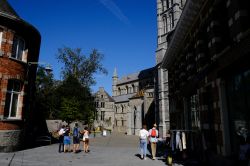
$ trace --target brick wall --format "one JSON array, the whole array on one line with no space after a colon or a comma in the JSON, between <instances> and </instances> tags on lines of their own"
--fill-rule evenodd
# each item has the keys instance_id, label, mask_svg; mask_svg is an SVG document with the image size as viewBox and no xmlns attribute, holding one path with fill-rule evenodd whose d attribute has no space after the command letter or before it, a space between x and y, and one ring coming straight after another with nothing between
<instances>
[{"instance_id":1,"label":"brick wall","mask_svg":"<svg viewBox=\"0 0 250 166\"><path fill-rule=\"evenodd\" d=\"M23 81L26 79L26 65L24 62L10 58L12 50L12 47L14 35L15 32L6 28L3 28L3 36L1 46L1 50L2 56L0 56L0 151L2 151L6 152L16 150L19 146L20 141L20 136L22 129L23 125L22 116L22 112L24 109L24 105L22 102L24 101L23 96L26 93L22 93L19 97L19 102L17 114L17 120L9 120L3 119L4 117L4 111L6 94L8 81L10 79L17 79ZM25 90L23 86L22 91Z\"/></svg>"}]
</instances>

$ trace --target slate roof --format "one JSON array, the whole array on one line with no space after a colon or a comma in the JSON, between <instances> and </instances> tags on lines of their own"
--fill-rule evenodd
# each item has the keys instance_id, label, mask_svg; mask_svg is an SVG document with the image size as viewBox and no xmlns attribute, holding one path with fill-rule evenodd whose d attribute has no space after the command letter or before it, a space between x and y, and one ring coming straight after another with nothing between
<instances>
[{"instance_id":1,"label":"slate roof","mask_svg":"<svg viewBox=\"0 0 250 166\"><path fill-rule=\"evenodd\" d=\"M106 96L107 95L109 102L115 102L115 100L108 94L109 93L104 90L103 92ZM100 92L100 90L98 91L95 93L94 92L94 96L97 96L98 92Z\"/></svg>"},{"instance_id":2,"label":"slate roof","mask_svg":"<svg viewBox=\"0 0 250 166\"><path fill-rule=\"evenodd\" d=\"M139 72L137 73L135 73L127 75L123 77L117 81L117 84L121 84L129 82L138 80L138 78Z\"/></svg>"},{"instance_id":3,"label":"slate roof","mask_svg":"<svg viewBox=\"0 0 250 166\"><path fill-rule=\"evenodd\" d=\"M10 17L14 17L20 19L20 17L18 15L8 2L7 0L0 0L0 15L8 16Z\"/></svg>"},{"instance_id":4,"label":"slate roof","mask_svg":"<svg viewBox=\"0 0 250 166\"><path fill-rule=\"evenodd\" d=\"M135 81L140 79L141 80L145 78L152 77L153 77L154 73L155 67L151 67L153 68L149 68L136 73L130 74L125 76L118 80L117 84L119 85L120 84L124 84L130 82Z\"/></svg>"},{"instance_id":5,"label":"slate roof","mask_svg":"<svg viewBox=\"0 0 250 166\"><path fill-rule=\"evenodd\" d=\"M128 99L132 97L136 94L134 92L133 94L129 94L117 96L113 97L116 103L121 102L126 102L130 100Z\"/></svg>"}]
</instances>

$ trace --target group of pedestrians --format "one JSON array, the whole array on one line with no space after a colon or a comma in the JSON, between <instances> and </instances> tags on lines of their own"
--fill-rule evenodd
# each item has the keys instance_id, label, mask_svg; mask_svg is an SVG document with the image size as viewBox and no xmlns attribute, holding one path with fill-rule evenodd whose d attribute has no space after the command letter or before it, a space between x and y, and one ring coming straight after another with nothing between
<instances>
[{"instance_id":1,"label":"group of pedestrians","mask_svg":"<svg viewBox=\"0 0 250 166\"><path fill-rule=\"evenodd\" d=\"M141 155L141 159L142 159L146 160L147 148L148 141L150 142L151 150L152 159L155 160L156 154L157 143L158 139L157 140L158 134L158 130L156 129L157 125L155 123L152 128L148 131L147 130L147 126L145 125L144 124L142 128L139 132L140 146Z\"/></svg>"},{"instance_id":2,"label":"group of pedestrians","mask_svg":"<svg viewBox=\"0 0 250 166\"><path fill-rule=\"evenodd\" d=\"M58 148L59 153L64 152L64 153L74 151L72 152L76 153L80 151L80 143L82 140L83 144L83 150L85 153L89 152L89 132L88 127L85 127L84 130L80 130L78 123L75 123L75 125L72 130L71 130L69 125L62 125L62 126L58 132L59 136L59 150ZM72 149L71 147L72 141L73 143Z\"/></svg>"}]
</instances>

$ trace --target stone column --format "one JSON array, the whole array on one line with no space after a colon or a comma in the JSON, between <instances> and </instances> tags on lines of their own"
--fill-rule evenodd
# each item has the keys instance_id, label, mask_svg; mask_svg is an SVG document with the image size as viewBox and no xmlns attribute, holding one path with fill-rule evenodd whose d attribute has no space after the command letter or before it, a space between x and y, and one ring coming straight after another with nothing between
<instances>
[{"instance_id":1,"label":"stone column","mask_svg":"<svg viewBox=\"0 0 250 166\"><path fill-rule=\"evenodd\" d=\"M135 116L135 123L136 121L135 126L135 135L138 135L139 134L139 130L140 130L142 126L141 121L142 116L141 118L142 106L140 105L136 108L138 109L134 112L136 113Z\"/></svg>"},{"instance_id":2,"label":"stone column","mask_svg":"<svg viewBox=\"0 0 250 166\"><path fill-rule=\"evenodd\" d=\"M132 117L132 112L130 107L128 107L127 118L127 133L128 135L132 135L132 123L133 117L132 119L133 115Z\"/></svg>"}]
</instances>

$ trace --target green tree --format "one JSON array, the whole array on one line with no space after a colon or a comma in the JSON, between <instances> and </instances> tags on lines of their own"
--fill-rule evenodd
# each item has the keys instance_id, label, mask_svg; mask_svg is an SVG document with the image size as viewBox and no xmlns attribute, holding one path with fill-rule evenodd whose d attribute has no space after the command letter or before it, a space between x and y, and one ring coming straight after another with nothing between
<instances>
[{"instance_id":1,"label":"green tree","mask_svg":"<svg viewBox=\"0 0 250 166\"><path fill-rule=\"evenodd\" d=\"M93 103L93 99L90 92L90 89L84 86L80 83L78 79L71 75L70 75L57 87L56 92L57 99L59 100L59 105L56 107L60 109L59 118L68 121L66 122L70 122L74 120L84 120L87 122L89 121L89 117L93 117L94 108Z\"/></svg>"},{"instance_id":2,"label":"green tree","mask_svg":"<svg viewBox=\"0 0 250 166\"><path fill-rule=\"evenodd\" d=\"M68 47L58 48L57 59L65 65L62 69L62 73L64 78L66 78L70 75L71 75L79 80L81 84L87 87L89 87L94 84L96 83L93 74L99 72L103 74L107 74L107 70L103 67L102 63L101 63L104 57L104 55L100 53L97 49L93 49L89 56L82 54L81 48L79 48L73 49Z\"/></svg>"},{"instance_id":3,"label":"green tree","mask_svg":"<svg viewBox=\"0 0 250 166\"><path fill-rule=\"evenodd\" d=\"M37 113L41 114L44 118L49 119L53 119L53 117L57 114L56 107L56 99L54 95L55 89L53 77L53 74L51 73L46 73L45 68L42 66L38 66L36 81L36 94L35 98L36 100L35 105Z\"/></svg>"},{"instance_id":4,"label":"green tree","mask_svg":"<svg viewBox=\"0 0 250 166\"><path fill-rule=\"evenodd\" d=\"M71 98L64 98L63 96L61 104L61 111L59 115L61 119L67 122L68 123L69 123L77 119L83 119L83 114L81 114L80 110L79 112L80 108L80 104L79 99L78 101L75 97Z\"/></svg>"}]
</instances>

